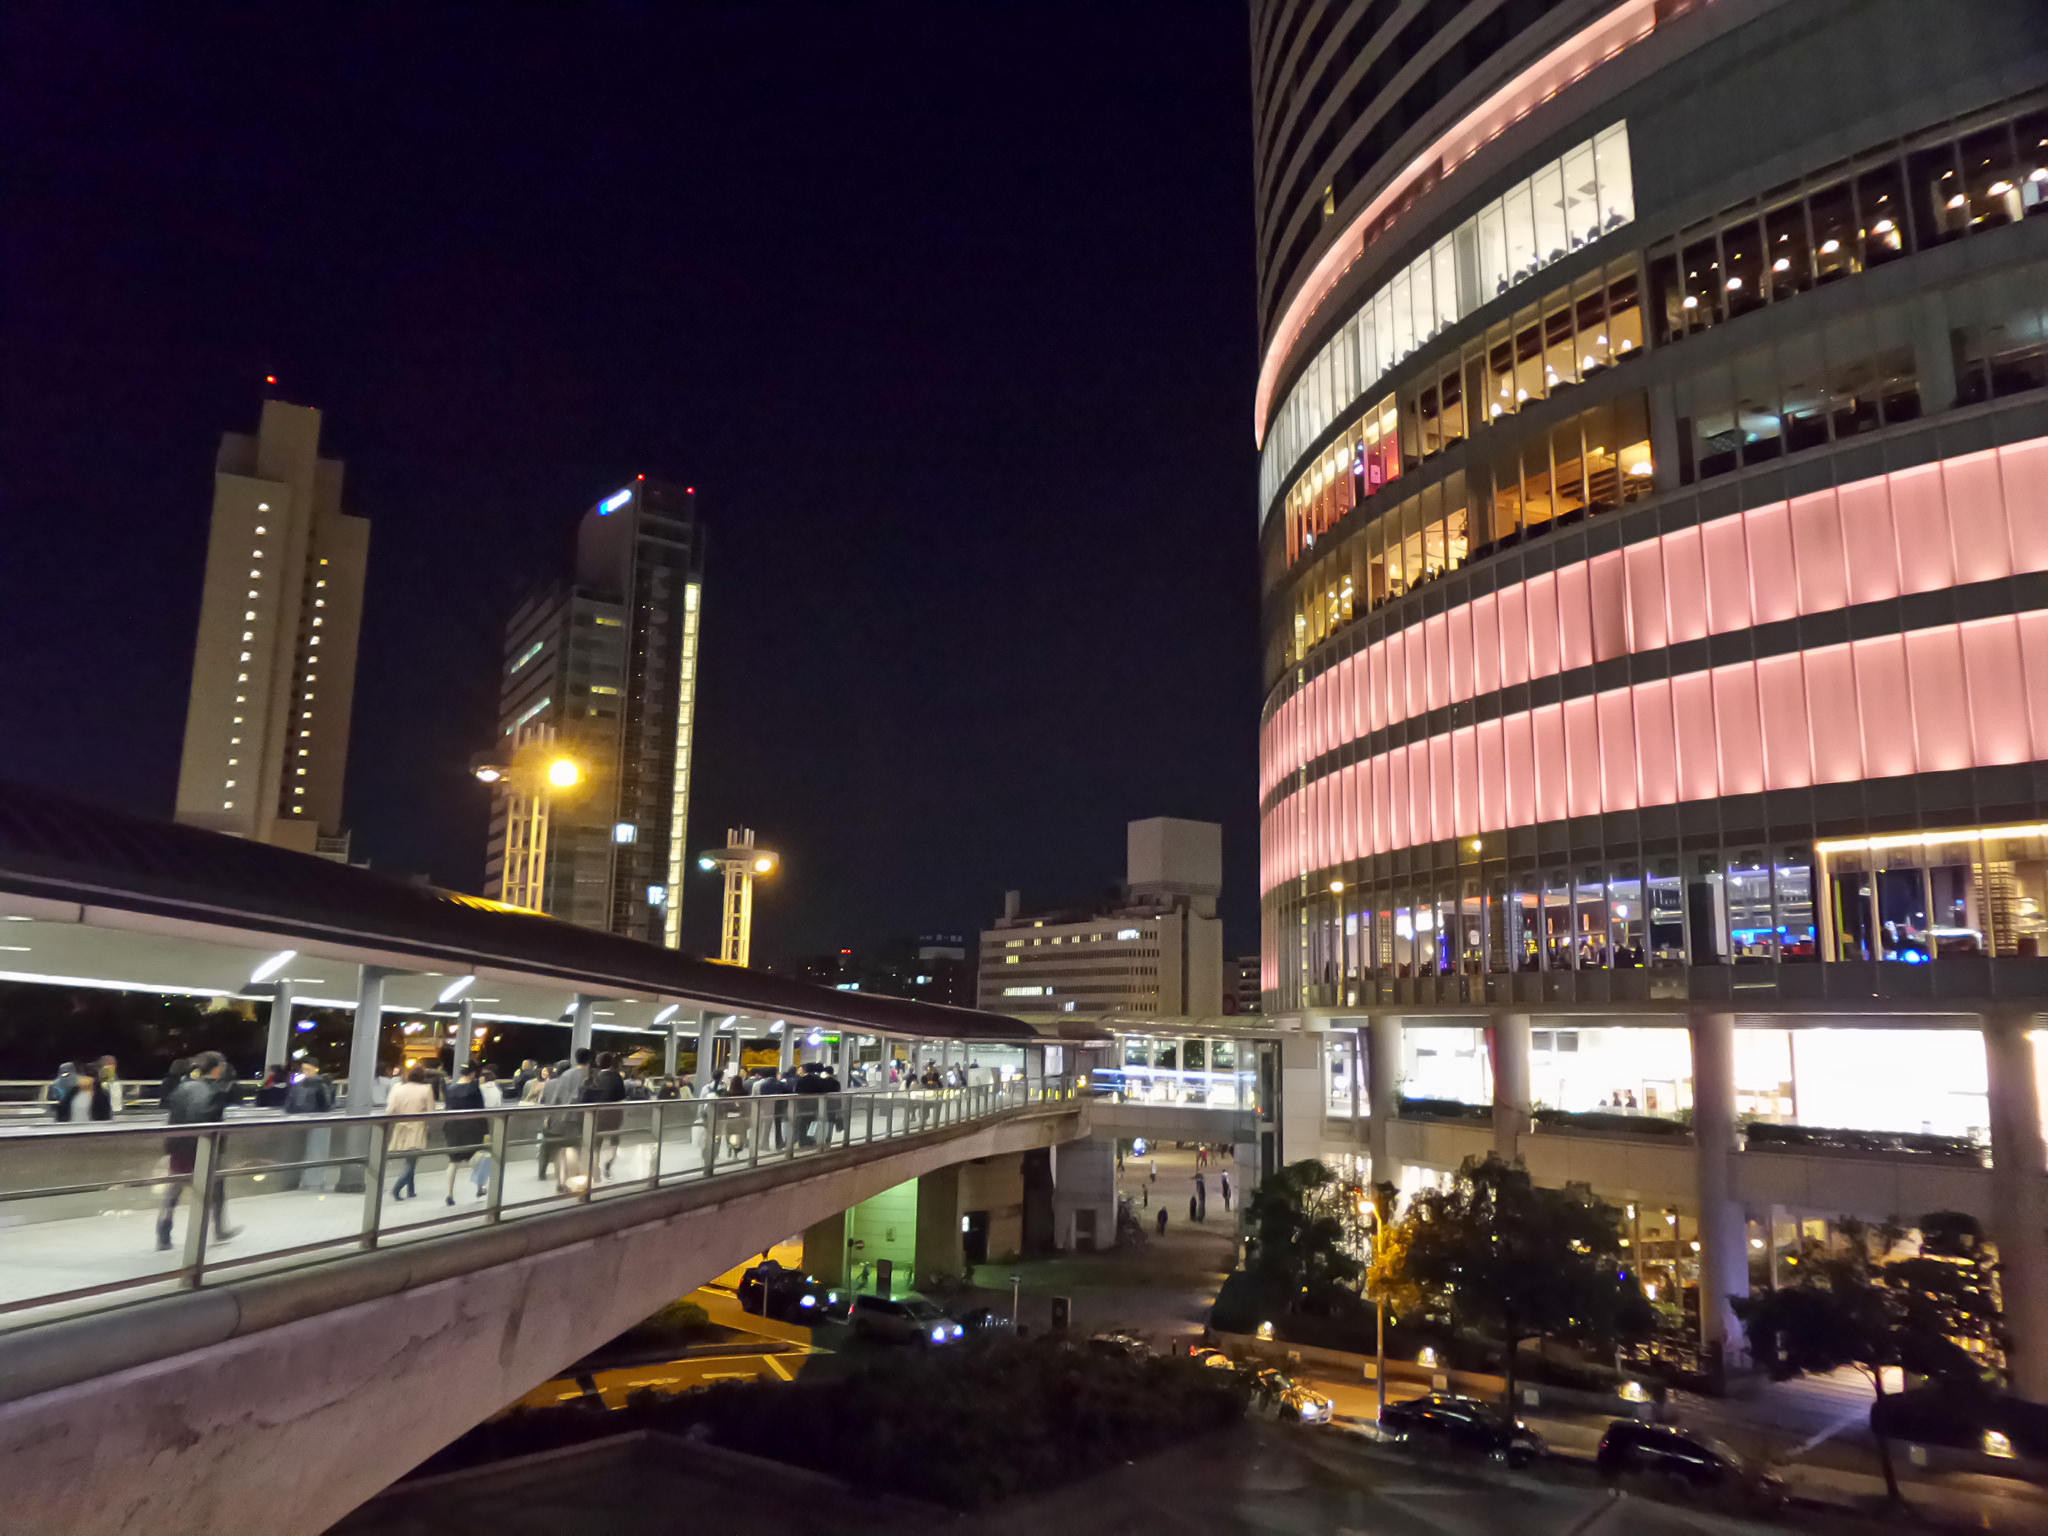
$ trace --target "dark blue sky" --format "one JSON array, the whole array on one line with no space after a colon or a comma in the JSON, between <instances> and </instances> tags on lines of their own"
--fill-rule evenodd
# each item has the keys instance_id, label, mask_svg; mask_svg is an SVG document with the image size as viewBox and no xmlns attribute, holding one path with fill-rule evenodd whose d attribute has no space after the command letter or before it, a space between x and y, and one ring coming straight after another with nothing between
<instances>
[{"instance_id":1,"label":"dark blue sky","mask_svg":"<svg viewBox=\"0 0 2048 1536\"><path fill-rule=\"evenodd\" d=\"M218 434L253 427L264 373L326 413L325 451L348 461L346 503L375 524L347 803L360 855L467 890L480 884L485 807L465 765L492 738L500 623L520 586L564 571L580 511L638 471L694 483L710 534L692 838L708 845L742 820L783 851L787 868L757 907L757 950L772 958L993 917L1008 886L1040 904L1085 898L1121 875L1125 820L1163 813L1225 822L1227 943L1254 949L1256 578L1249 402L1255 359L1246 18L1228 0L1031 6L980 1L931 7L374 5L263 7L10 5L0 23L0 517L0 772L165 816L173 800ZM715 943L716 885L708 875L686 893L691 946Z\"/></svg>"}]
</instances>

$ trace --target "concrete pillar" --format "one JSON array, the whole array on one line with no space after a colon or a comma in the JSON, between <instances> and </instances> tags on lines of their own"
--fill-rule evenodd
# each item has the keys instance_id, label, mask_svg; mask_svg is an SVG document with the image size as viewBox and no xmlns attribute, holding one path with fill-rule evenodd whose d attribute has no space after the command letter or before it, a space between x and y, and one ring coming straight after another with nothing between
<instances>
[{"instance_id":1,"label":"concrete pillar","mask_svg":"<svg viewBox=\"0 0 2048 1536\"><path fill-rule=\"evenodd\" d=\"M1652 386L1649 393L1649 412L1655 488L1659 493L1674 490L1681 484L1681 442L1684 430L1689 429L1689 424L1682 424L1677 416L1674 387L1668 382Z\"/></svg>"},{"instance_id":2,"label":"concrete pillar","mask_svg":"<svg viewBox=\"0 0 2048 1536\"><path fill-rule=\"evenodd\" d=\"M920 1176L917 1182L917 1217L914 1264L919 1286L927 1286L937 1279L959 1277L965 1261L960 1228L960 1171L957 1164Z\"/></svg>"},{"instance_id":3,"label":"concrete pillar","mask_svg":"<svg viewBox=\"0 0 2048 1536\"><path fill-rule=\"evenodd\" d=\"M2035 1043L2029 1036L2039 1021L2033 1010L2016 1007L1988 1012L1983 1021L1987 1066L1992 1157L1992 1238L1999 1247L2010 1388L2015 1395L2036 1403L2048 1402L2048 1196L2044 1196L2044 1169L2048 1164L2044 1148Z\"/></svg>"},{"instance_id":4,"label":"concrete pillar","mask_svg":"<svg viewBox=\"0 0 2048 1536\"><path fill-rule=\"evenodd\" d=\"M1100 1136L1064 1143L1052 1149L1054 1228L1056 1246L1067 1251L1106 1251L1116 1242L1116 1138ZM1152 1216L1151 1210L1141 1212L1141 1219Z\"/></svg>"},{"instance_id":5,"label":"concrete pillar","mask_svg":"<svg viewBox=\"0 0 2048 1536\"><path fill-rule=\"evenodd\" d=\"M572 1034L570 1056L572 1063L578 1050L589 1048L592 1042L594 1003L594 997L578 993L572 1002Z\"/></svg>"},{"instance_id":6,"label":"concrete pillar","mask_svg":"<svg viewBox=\"0 0 2048 1536\"><path fill-rule=\"evenodd\" d=\"M465 998L458 1005L452 1056L452 1074L459 1077L471 1060L474 1041L473 1004Z\"/></svg>"},{"instance_id":7,"label":"concrete pillar","mask_svg":"<svg viewBox=\"0 0 2048 1536\"><path fill-rule=\"evenodd\" d=\"M1364 1071L1363 1056L1366 1049L1366 1028L1362 1025L1353 1028L1350 1053L1348 1081L1353 1146L1364 1144L1365 1136L1363 1091Z\"/></svg>"},{"instance_id":8,"label":"concrete pillar","mask_svg":"<svg viewBox=\"0 0 2048 1536\"><path fill-rule=\"evenodd\" d=\"M679 1030L676 1012L671 1012L664 1022L663 1059L662 1074L671 1079L677 1075L679 1060Z\"/></svg>"},{"instance_id":9,"label":"concrete pillar","mask_svg":"<svg viewBox=\"0 0 2048 1536\"><path fill-rule=\"evenodd\" d=\"M1718 1345L1725 1365L1738 1368L1747 1365L1747 1341L1728 1302L1749 1293L1746 1218L1732 1186L1735 1140L1734 1015L1697 1010L1690 1017L1699 1224L1698 1229L1702 1343L1710 1352Z\"/></svg>"},{"instance_id":10,"label":"concrete pillar","mask_svg":"<svg viewBox=\"0 0 2048 1536\"><path fill-rule=\"evenodd\" d=\"M786 1073L795 1062L796 1027L785 1019L783 1023L779 1042L778 1059L778 1073Z\"/></svg>"},{"instance_id":11,"label":"concrete pillar","mask_svg":"<svg viewBox=\"0 0 2048 1536\"><path fill-rule=\"evenodd\" d=\"M1386 1014L1372 1017L1365 1030L1367 1050L1366 1092L1369 1106L1368 1143L1373 1182L1400 1184L1400 1173L1391 1150L1392 1126L1398 1113L1398 1088L1402 1058L1402 1028L1400 1018Z\"/></svg>"},{"instance_id":12,"label":"concrete pillar","mask_svg":"<svg viewBox=\"0 0 2048 1536\"><path fill-rule=\"evenodd\" d=\"M290 1066L291 1015L293 1004L290 980L280 978L275 984L269 1015L264 1059L262 1065L266 1069L273 1065Z\"/></svg>"},{"instance_id":13,"label":"concrete pillar","mask_svg":"<svg viewBox=\"0 0 2048 1536\"><path fill-rule=\"evenodd\" d=\"M1952 407L1956 402L1958 391L1956 382L1952 336L1943 295L1939 290L1918 293L1908 307L1916 373L1923 404L1922 409L1929 414Z\"/></svg>"},{"instance_id":14,"label":"concrete pillar","mask_svg":"<svg viewBox=\"0 0 2048 1536\"><path fill-rule=\"evenodd\" d=\"M847 1229L848 1213L841 1212L812 1224L803 1234L803 1264L805 1271L821 1284L830 1287L841 1287L846 1283Z\"/></svg>"},{"instance_id":15,"label":"concrete pillar","mask_svg":"<svg viewBox=\"0 0 2048 1536\"><path fill-rule=\"evenodd\" d=\"M701 1097L712 1083L714 1050L716 1027L713 1016L707 1009L701 1013L698 1032L697 1064L693 1079L693 1092Z\"/></svg>"},{"instance_id":16,"label":"concrete pillar","mask_svg":"<svg viewBox=\"0 0 2048 1536\"><path fill-rule=\"evenodd\" d=\"M1530 1065L1531 1023L1528 1014L1494 1013L1490 1020L1492 1041L1494 1151L1510 1163L1518 1157L1520 1137L1528 1130L1531 1111Z\"/></svg>"},{"instance_id":17,"label":"concrete pillar","mask_svg":"<svg viewBox=\"0 0 2048 1536\"><path fill-rule=\"evenodd\" d=\"M359 968L358 990L346 1076L347 1089L345 1109L349 1114L366 1115L375 1111L373 1087L376 1074L384 981L389 972L384 968L366 965Z\"/></svg>"}]
</instances>

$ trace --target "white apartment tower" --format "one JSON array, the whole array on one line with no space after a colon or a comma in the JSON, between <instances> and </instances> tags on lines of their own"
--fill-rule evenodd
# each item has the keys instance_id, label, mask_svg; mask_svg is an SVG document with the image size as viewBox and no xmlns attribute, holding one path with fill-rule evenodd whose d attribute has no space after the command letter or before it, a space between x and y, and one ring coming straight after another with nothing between
<instances>
[{"instance_id":1,"label":"white apartment tower","mask_svg":"<svg viewBox=\"0 0 2048 1536\"><path fill-rule=\"evenodd\" d=\"M257 434L224 433L216 464L214 500L176 809L177 821L301 851L347 857L342 802L369 530L368 520L341 511L342 463L319 457L319 411L266 399Z\"/></svg>"}]
</instances>

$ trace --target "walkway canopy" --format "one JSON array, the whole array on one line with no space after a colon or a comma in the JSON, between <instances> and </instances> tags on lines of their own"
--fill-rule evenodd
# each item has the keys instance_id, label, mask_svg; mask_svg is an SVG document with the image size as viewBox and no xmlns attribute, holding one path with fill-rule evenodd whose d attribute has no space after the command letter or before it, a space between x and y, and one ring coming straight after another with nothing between
<instances>
[{"instance_id":1,"label":"walkway canopy","mask_svg":"<svg viewBox=\"0 0 2048 1536\"><path fill-rule=\"evenodd\" d=\"M905 1039L1023 1042L1037 1037L1027 1024L1007 1016L839 990L722 965L472 897L225 835L99 808L38 788L0 782L0 980L224 997L272 998L281 983L302 1006L355 1007L363 967L383 968L382 1011L450 1014L463 1002L477 1021L565 1023L578 1001L592 999L595 1030L653 1030L713 1013Z\"/></svg>"}]
</instances>

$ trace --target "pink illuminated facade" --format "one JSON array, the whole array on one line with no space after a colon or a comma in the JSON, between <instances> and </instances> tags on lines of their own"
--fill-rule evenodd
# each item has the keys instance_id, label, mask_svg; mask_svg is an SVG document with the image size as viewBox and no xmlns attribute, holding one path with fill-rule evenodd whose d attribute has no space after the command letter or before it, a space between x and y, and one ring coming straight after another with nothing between
<instances>
[{"instance_id":1,"label":"pink illuminated facade","mask_svg":"<svg viewBox=\"0 0 2048 1536\"><path fill-rule=\"evenodd\" d=\"M1744 1357L1733 1309L1757 1255L1818 1238L1841 1211L1878 1221L1944 1207L1978 1218L2001 1254L2012 1389L2048 1401L2048 307L2048 17L2026 0L1438 0L1429 6L1253 0L1253 59L1262 353L1256 389L1264 703L1258 731L1262 1006L1279 1029L1282 1083L1325 1082L1310 1108L1285 1087L1281 1160L1313 1154L1411 1190L1488 1151L1664 1218L1638 1235L1642 1277L1685 1299L1679 1351L1710 1378ZM1630 1150L1637 1115L1686 1121L1664 1128L1664 1174Z\"/></svg>"}]
</instances>

